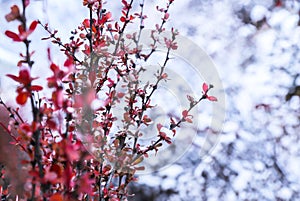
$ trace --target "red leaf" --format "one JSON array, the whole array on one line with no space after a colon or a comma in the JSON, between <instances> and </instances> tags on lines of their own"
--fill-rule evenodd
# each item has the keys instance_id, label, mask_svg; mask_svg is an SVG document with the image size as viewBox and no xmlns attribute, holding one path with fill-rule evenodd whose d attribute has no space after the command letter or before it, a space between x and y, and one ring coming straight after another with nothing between
<instances>
[{"instance_id":1,"label":"red leaf","mask_svg":"<svg viewBox=\"0 0 300 201\"><path fill-rule=\"evenodd\" d=\"M27 35L23 26L21 25L18 26L19 36L22 35L23 35L23 37L22 38L20 37L21 40L23 38L24 41L25 36L24 38L25 35L27 38L26 34Z\"/></svg>"},{"instance_id":2,"label":"red leaf","mask_svg":"<svg viewBox=\"0 0 300 201\"><path fill-rule=\"evenodd\" d=\"M15 33L10 31L6 31L5 34L5 35L13 40L13 41L18 42L22 41L20 37L18 37L20 36Z\"/></svg>"},{"instance_id":3,"label":"red leaf","mask_svg":"<svg viewBox=\"0 0 300 201\"><path fill-rule=\"evenodd\" d=\"M130 14L130 19L128 20L133 21L131 20L135 19L135 17L131 15Z\"/></svg>"},{"instance_id":4,"label":"red leaf","mask_svg":"<svg viewBox=\"0 0 300 201\"><path fill-rule=\"evenodd\" d=\"M64 200L62 195L58 193L55 194L54 194L50 197L49 201L63 201Z\"/></svg>"},{"instance_id":5,"label":"red leaf","mask_svg":"<svg viewBox=\"0 0 300 201\"><path fill-rule=\"evenodd\" d=\"M281 7L282 5L282 1L280 0L275 0L275 6L277 7Z\"/></svg>"},{"instance_id":6,"label":"red leaf","mask_svg":"<svg viewBox=\"0 0 300 201\"><path fill-rule=\"evenodd\" d=\"M170 137L166 137L164 140L169 144L172 144L171 138Z\"/></svg>"},{"instance_id":7,"label":"red leaf","mask_svg":"<svg viewBox=\"0 0 300 201\"><path fill-rule=\"evenodd\" d=\"M53 91L52 94L52 99L54 104L57 108L61 108L63 104L63 95L62 90L55 90L57 91Z\"/></svg>"},{"instance_id":8,"label":"red leaf","mask_svg":"<svg viewBox=\"0 0 300 201\"><path fill-rule=\"evenodd\" d=\"M80 184L79 187L78 191L83 193L92 194L93 192L93 187L92 187L94 183L95 182L91 179L90 178L88 174L85 174L80 178L78 183Z\"/></svg>"},{"instance_id":9,"label":"red leaf","mask_svg":"<svg viewBox=\"0 0 300 201\"><path fill-rule=\"evenodd\" d=\"M33 91L40 91L44 88L43 87L38 85L34 85L29 88Z\"/></svg>"},{"instance_id":10,"label":"red leaf","mask_svg":"<svg viewBox=\"0 0 300 201\"><path fill-rule=\"evenodd\" d=\"M176 130L174 129L172 129L173 134L173 138L176 134Z\"/></svg>"},{"instance_id":11,"label":"red leaf","mask_svg":"<svg viewBox=\"0 0 300 201\"><path fill-rule=\"evenodd\" d=\"M72 145L69 141L65 149L65 151L69 160L71 161L75 161L79 159L80 155L79 148L79 146L73 144Z\"/></svg>"},{"instance_id":12,"label":"red leaf","mask_svg":"<svg viewBox=\"0 0 300 201\"><path fill-rule=\"evenodd\" d=\"M16 76L11 74L8 74L5 76L9 77L15 81L20 83L21 81L21 79L20 78Z\"/></svg>"},{"instance_id":13,"label":"red leaf","mask_svg":"<svg viewBox=\"0 0 300 201\"><path fill-rule=\"evenodd\" d=\"M50 61L52 61L51 56L51 50L48 46L47 50L47 54L49 62Z\"/></svg>"},{"instance_id":14,"label":"red leaf","mask_svg":"<svg viewBox=\"0 0 300 201\"><path fill-rule=\"evenodd\" d=\"M46 122L48 127L54 130L55 129L57 128L56 122L50 119L46 119L48 120Z\"/></svg>"},{"instance_id":15,"label":"red leaf","mask_svg":"<svg viewBox=\"0 0 300 201\"><path fill-rule=\"evenodd\" d=\"M34 31L38 23L39 22L35 20L35 21L32 22L29 28L30 33Z\"/></svg>"},{"instance_id":16,"label":"red leaf","mask_svg":"<svg viewBox=\"0 0 300 201\"><path fill-rule=\"evenodd\" d=\"M51 182L53 184L57 183L57 174L54 172L47 170L46 171L46 172L44 176L44 180L48 182Z\"/></svg>"},{"instance_id":17,"label":"red leaf","mask_svg":"<svg viewBox=\"0 0 300 201\"><path fill-rule=\"evenodd\" d=\"M50 68L53 72L55 74L59 69L59 68L56 64L52 63L51 62Z\"/></svg>"},{"instance_id":18,"label":"red leaf","mask_svg":"<svg viewBox=\"0 0 300 201\"><path fill-rule=\"evenodd\" d=\"M50 171L55 172L57 175L59 179L63 174L63 167L60 165L56 164L52 164L50 168Z\"/></svg>"},{"instance_id":19,"label":"red leaf","mask_svg":"<svg viewBox=\"0 0 300 201\"><path fill-rule=\"evenodd\" d=\"M22 69L24 70L20 70L19 73L19 78L22 79L22 83L26 84L30 84L29 83L32 79L30 76L30 74L28 70L26 69Z\"/></svg>"},{"instance_id":20,"label":"red leaf","mask_svg":"<svg viewBox=\"0 0 300 201\"><path fill-rule=\"evenodd\" d=\"M18 67L21 67L23 63L27 63L26 62L25 60L20 60L17 64Z\"/></svg>"},{"instance_id":21,"label":"red leaf","mask_svg":"<svg viewBox=\"0 0 300 201\"><path fill-rule=\"evenodd\" d=\"M120 19L121 22L125 22L126 20L126 18L122 16Z\"/></svg>"},{"instance_id":22,"label":"red leaf","mask_svg":"<svg viewBox=\"0 0 300 201\"><path fill-rule=\"evenodd\" d=\"M26 92L20 92L16 98L17 103L21 105L24 105L27 101L29 94Z\"/></svg>"},{"instance_id":23,"label":"red leaf","mask_svg":"<svg viewBox=\"0 0 300 201\"><path fill-rule=\"evenodd\" d=\"M71 67L73 64L73 60L71 59L67 59L64 64L65 67Z\"/></svg>"},{"instance_id":24,"label":"red leaf","mask_svg":"<svg viewBox=\"0 0 300 201\"><path fill-rule=\"evenodd\" d=\"M87 28L91 27L90 26L90 22L89 19L84 19L84 20L82 24Z\"/></svg>"}]
</instances>

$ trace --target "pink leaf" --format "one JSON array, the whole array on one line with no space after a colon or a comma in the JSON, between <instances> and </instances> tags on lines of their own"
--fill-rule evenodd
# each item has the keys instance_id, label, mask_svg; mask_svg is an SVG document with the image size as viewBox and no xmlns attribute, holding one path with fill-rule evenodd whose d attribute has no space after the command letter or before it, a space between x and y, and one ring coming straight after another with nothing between
<instances>
[{"instance_id":1,"label":"pink leaf","mask_svg":"<svg viewBox=\"0 0 300 201\"><path fill-rule=\"evenodd\" d=\"M188 116L188 111L186 110L185 109L182 113L182 114L184 118Z\"/></svg>"},{"instance_id":2,"label":"pink leaf","mask_svg":"<svg viewBox=\"0 0 300 201\"><path fill-rule=\"evenodd\" d=\"M213 96L208 96L207 99L211 101L217 101L217 98Z\"/></svg>"},{"instance_id":3,"label":"pink leaf","mask_svg":"<svg viewBox=\"0 0 300 201\"><path fill-rule=\"evenodd\" d=\"M125 94L126 93L120 92L118 92L117 95L118 98L123 98Z\"/></svg>"},{"instance_id":4,"label":"pink leaf","mask_svg":"<svg viewBox=\"0 0 300 201\"><path fill-rule=\"evenodd\" d=\"M166 21L169 17L169 13L165 13L164 18Z\"/></svg>"},{"instance_id":5,"label":"pink leaf","mask_svg":"<svg viewBox=\"0 0 300 201\"><path fill-rule=\"evenodd\" d=\"M208 85L205 83L204 82L202 88L204 93L206 93L208 90Z\"/></svg>"},{"instance_id":6,"label":"pink leaf","mask_svg":"<svg viewBox=\"0 0 300 201\"><path fill-rule=\"evenodd\" d=\"M30 3L30 0L25 0L25 3L24 4L26 8Z\"/></svg>"},{"instance_id":7,"label":"pink leaf","mask_svg":"<svg viewBox=\"0 0 300 201\"><path fill-rule=\"evenodd\" d=\"M187 123L192 123L193 122L191 118L185 118L185 121L189 122Z\"/></svg>"},{"instance_id":8,"label":"pink leaf","mask_svg":"<svg viewBox=\"0 0 300 201\"><path fill-rule=\"evenodd\" d=\"M162 124L158 123L157 126L158 131L160 131L163 126Z\"/></svg>"}]
</instances>

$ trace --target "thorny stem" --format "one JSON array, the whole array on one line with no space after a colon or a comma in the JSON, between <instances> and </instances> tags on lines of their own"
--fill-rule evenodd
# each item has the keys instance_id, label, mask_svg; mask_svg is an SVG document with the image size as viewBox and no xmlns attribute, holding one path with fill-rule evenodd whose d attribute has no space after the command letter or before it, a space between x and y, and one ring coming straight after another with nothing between
<instances>
[{"instance_id":1,"label":"thorny stem","mask_svg":"<svg viewBox=\"0 0 300 201\"><path fill-rule=\"evenodd\" d=\"M130 21L126 20L123 25L123 26L119 33L119 37L114 50L110 64L107 68L105 72L104 79L105 80L107 80L108 73L110 68L111 68L113 64L115 59L114 58L117 53L117 52L119 48L122 37L126 27ZM99 184L99 201L102 201L102 196L103 196L101 192L102 188L101 187L101 182L102 178L100 173ZM131 0L129 4L129 8L127 10L126 15L126 19L128 18L130 12L130 8L132 7L133 0ZM115 70L121 78L123 76L119 69L116 66ZM106 114L109 114L111 107L107 108L106 109ZM112 168L111 174L115 173L114 172L114 170ZM107 185L108 185L110 181L108 180L106 184ZM102 171L102 166L101 169L100 171ZM103 134L106 134L106 130L105 133Z\"/></svg>"},{"instance_id":2,"label":"thorny stem","mask_svg":"<svg viewBox=\"0 0 300 201\"><path fill-rule=\"evenodd\" d=\"M88 38L89 42L90 50L90 64L89 68L91 68L88 70L92 70L93 68L93 53L94 55L93 50L93 35L92 30L93 22L93 18L92 13L93 15L92 6L90 6L89 9L90 25L90 30Z\"/></svg>"},{"instance_id":3,"label":"thorny stem","mask_svg":"<svg viewBox=\"0 0 300 201\"><path fill-rule=\"evenodd\" d=\"M41 162L40 144L40 136L41 132L39 128L38 128L33 132L34 146L34 159L32 165L33 169L35 168L36 164L37 164L39 171L39 177L42 178L44 177L42 161ZM36 123L40 120L38 118L39 116L39 111L37 107L35 106L34 102L34 98L32 94L31 93L30 99L32 111L33 118L33 122L37 122ZM34 181L33 185L32 196L32 200L34 200L35 190L36 186ZM35 178L34 179L35 181Z\"/></svg>"},{"instance_id":4,"label":"thorny stem","mask_svg":"<svg viewBox=\"0 0 300 201\"><path fill-rule=\"evenodd\" d=\"M155 46L157 42L157 40L154 40L153 47L151 51L145 59L145 61L156 51ZM158 34L162 33L164 24L166 23L166 20L163 19L161 24L158 30ZM166 13L167 13L170 7L170 6L173 2L174 1L170 1L167 5L167 7L165 11L163 12Z\"/></svg>"},{"instance_id":5,"label":"thorny stem","mask_svg":"<svg viewBox=\"0 0 300 201\"><path fill-rule=\"evenodd\" d=\"M47 26L48 25L43 25L38 19L38 24L40 24L44 29L44 30L50 34L50 38L52 38L56 41L53 43L57 43L59 47L60 46L63 47L72 57L74 61L79 63L80 64L84 63L78 59L75 55L74 52L71 51L70 47L68 47L61 42L60 38L56 37L55 34L56 33L52 33Z\"/></svg>"},{"instance_id":6,"label":"thorny stem","mask_svg":"<svg viewBox=\"0 0 300 201\"><path fill-rule=\"evenodd\" d=\"M160 72L158 76L158 78L155 84L153 85L152 90L148 96L147 95L145 99L143 99L142 104L142 110L139 115L138 127L140 127L140 126L142 122L142 118L144 113L147 109L146 105L152 96L153 94L156 90L159 83L162 79L162 76L163 74L168 61L170 59L169 56L171 48L168 48L164 63L163 64L160 70ZM136 150L136 146L138 138L139 137L135 136L134 141L133 148L133 152L137 151ZM136 117L135 115L134 119Z\"/></svg>"},{"instance_id":7,"label":"thorny stem","mask_svg":"<svg viewBox=\"0 0 300 201\"><path fill-rule=\"evenodd\" d=\"M99 201L102 201L102 196L103 198L102 191L102 186L101 182L102 178L102 174L103 164L101 160L100 170L99 185ZM108 125L108 121L106 121L106 119L103 121L107 122L103 128L104 130L104 134L106 137L109 133ZM111 106L108 106L107 108L106 106L106 110L104 114L105 118L107 117L107 114L109 114L111 109ZM101 148L103 151L104 147L103 144ZM107 185L108 185L110 181L108 180L106 184ZM103 157L103 153L101 153L101 158ZM113 174L113 170L112 173L110 174Z\"/></svg>"},{"instance_id":8,"label":"thorny stem","mask_svg":"<svg viewBox=\"0 0 300 201\"><path fill-rule=\"evenodd\" d=\"M22 150L26 152L26 151L25 147L21 144L20 145L19 141L9 130L2 122L0 122L0 126L11 136L9 137L12 137L17 144L19 146L23 149Z\"/></svg>"},{"instance_id":9,"label":"thorny stem","mask_svg":"<svg viewBox=\"0 0 300 201\"><path fill-rule=\"evenodd\" d=\"M190 105L189 109L187 111L189 112L200 102L204 99L206 99L206 97L204 94L198 101ZM180 124L185 121L183 116L176 124L172 125L170 125L170 130L175 129L173 128L179 127Z\"/></svg>"},{"instance_id":10,"label":"thorny stem","mask_svg":"<svg viewBox=\"0 0 300 201\"><path fill-rule=\"evenodd\" d=\"M23 29L27 31L27 27L26 12L26 0L22 0L22 4L23 8L21 21ZM32 61L31 60L29 51L29 47L30 41L26 39L25 38L24 43L26 47L26 60L25 60L29 67L31 69L34 62Z\"/></svg>"},{"instance_id":11,"label":"thorny stem","mask_svg":"<svg viewBox=\"0 0 300 201\"><path fill-rule=\"evenodd\" d=\"M158 139L153 143L149 146L145 150L138 153L137 154L131 161L130 163L132 163L137 160L142 156L152 150L156 148L155 147L158 143L162 141L164 139L161 137Z\"/></svg>"},{"instance_id":12,"label":"thorny stem","mask_svg":"<svg viewBox=\"0 0 300 201\"><path fill-rule=\"evenodd\" d=\"M99 187L98 191L99 193L99 201L102 201L102 195L103 197L102 192L102 184L101 184L103 169L102 171L103 167L103 163L101 162L100 166L99 181L98 185Z\"/></svg>"},{"instance_id":13,"label":"thorny stem","mask_svg":"<svg viewBox=\"0 0 300 201\"><path fill-rule=\"evenodd\" d=\"M136 42L135 40L136 46L137 49L138 47L142 31L144 28L144 19L143 15L144 5L144 0L142 0L142 2L140 4L141 11L140 12L140 24L138 38Z\"/></svg>"},{"instance_id":14,"label":"thorny stem","mask_svg":"<svg viewBox=\"0 0 300 201\"><path fill-rule=\"evenodd\" d=\"M32 166L33 170L37 164L39 171L39 177L42 178L44 177L43 168L40 150L40 132L41 132L39 128L37 128L33 133L34 145L33 143L34 149L34 158L32 162ZM32 110L33 122L38 122L39 112L38 108L35 106L33 94L31 94L30 97L31 106ZM31 69L34 63L31 59L30 53L29 49L30 41L26 39L24 42L26 49L26 64L27 62L29 68ZM23 8L22 18L21 22L23 27L25 31L27 31L26 20L26 1L22 0L22 4ZM33 176L31 201L34 201L35 199L36 184L35 183L36 178L34 177ZM42 190L43 192L43 188L42 186Z\"/></svg>"},{"instance_id":15,"label":"thorny stem","mask_svg":"<svg viewBox=\"0 0 300 201\"><path fill-rule=\"evenodd\" d=\"M16 119L15 114L21 122L22 123L24 123L24 120L23 119L18 112L19 111L17 111L13 109L13 110L4 103L1 97L0 98L0 104L4 106L4 107L10 114L10 118L13 118L15 122L15 126L16 124L18 125L20 124L18 120Z\"/></svg>"},{"instance_id":16,"label":"thorny stem","mask_svg":"<svg viewBox=\"0 0 300 201\"><path fill-rule=\"evenodd\" d=\"M121 40L123 37L124 32L126 27L130 21L128 20L127 19L124 23L122 28L121 29L119 33L119 36L114 50L112 59L109 66L108 67L106 71L105 78L106 80L108 73L109 69L111 68L114 62L114 58L116 55L120 45ZM130 12L130 8L132 8L133 0L131 0L129 4L129 8L127 10L126 15L126 19L128 18ZM120 76L121 77L123 76L118 68L117 67L113 69L117 70L116 71Z\"/></svg>"},{"instance_id":17,"label":"thorny stem","mask_svg":"<svg viewBox=\"0 0 300 201\"><path fill-rule=\"evenodd\" d=\"M92 31L93 25L93 14L92 5L90 5L89 8L89 15L90 27L88 36L90 51L90 59L89 70L90 72L95 70L93 66L93 65L97 65L92 63L95 61L94 60L93 43L93 29ZM101 160L100 168L99 166L100 172L98 179L98 184L96 180L96 182L98 186L99 200L100 201L102 201L102 196L103 198L102 191L102 174L103 164ZM108 125L105 125L104 127L104 131L105 131L104 135L107 135L108 129L107 130ZM109 114L110 110L110 106L108 109L106 106L106 109L105 114ZM102 9L101 9L100 8L101 12L99 16L98 14L98 18L102 19ZM102 149L104 148L102 144ZM101 156L102 158L102 154L101 152ZM102 8L102 5L101 7Z\"/></svg>"},{"instance_id":18,"label":"thorny stem","mask_svg":"<svg viewBox=\"0 0 300 201\"><path fill-rule=\"evenodd\" d=\"M17 116L20 120L22 124L23 122L24 124L24 121L22 117L20 115L16 110L13 110L13 111Z\"/></svg>"},{"instance_id":19,"label":"thorny stem","mask_svg":"<svg viewBox=\"0 0 300 201\"><path fill-rule=\"evenodd\" d=\"M147 149L141 152L136 155L131 162L133 162L135 161L143 155L154 149L155 149L156 145L160 142L164 140L163 139L161 136L159 139L154 142L154 143L147 147ZM189 109L187 111L189 112L197 105L203 100L207 98L206 94L203 94L199 100L190 105ZM179 127L181 123L185 121L183 116L177 123L173 125L171 123L169 130L173 130L174 128ZM211 88L212 87L208 88L207 92L206 93L211 89Z\"/></svg>"},{"instance_id":20,"label":"thorny stem","mask_svg":"<svg viewBox=\"0 0 300 201\"><path fill-rule=\"evenodd\" d=\"M198 104L203 100L207 98L207 94L209 91L209 90L213 88L213 86L209 86L208 90L201 96L202 97L198 99L200 100L193 102L191 102L189 109L187 111L188 113ZM183 117L175 124L171 124L170 126L170 130L175 129L173 128L179 127L180 124L185 121L184 117Z\"/></svg>"}]
</instances>

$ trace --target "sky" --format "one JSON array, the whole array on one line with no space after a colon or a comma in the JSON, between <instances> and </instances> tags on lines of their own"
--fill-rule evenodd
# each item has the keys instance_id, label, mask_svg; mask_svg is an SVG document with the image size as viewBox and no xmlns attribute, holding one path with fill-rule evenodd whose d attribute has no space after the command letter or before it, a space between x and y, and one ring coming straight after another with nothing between
<instances>
[{"instance_id":1,"label":"sky","mask_svg":"<svg viewBox=\"0 0 300 201\"><path fill-rule=\"evenodd\" d=\"M175 0L174 4L170 9L170 19L167 24L167 28L176 27L182 36L192 41L195 45L203 50L211 60L213 68L218 72L213 75L221 81L217 88L222 92L214 92L223 97L215 108L221 108L221 114L227 116L220 127L222 131L214 141L216 145L206 158L198 152L198 165L194 168L195 172L191 177L197 179L204 170L209 170L212 163L212 158L222 156L224 147L231 143L235 144L237 158L227 163L230 167L240 173L231 184L236 189L243 190L253 179L263 177L252 170L264 170L264 159L256 158L251 153L248 161L244 158L239 160L240 155L251 150L253 154L263 155L262 150L266 153L273 153L273 150L282 151L278 156L278 164L284 167L287 176L294 185L276 190L274 186L263 188L261 195L265 196L265 200L273 200L276 196L287 200L291 199L292 193L291 189L300 191L300 174L297 168L300 163L299 150L297 146L298 138L291 135L299 132L297 116L291 111L299 109L299 100L296 96L288 103L283 103L283 99L274 97L284 97L293 82L290 76L299 71L298 61L299 57L298 51L300 42L300 29L297 25L299 18L298 12L300 4L295 1L287 1L285 9L277 8L270 10L271 1L230 0L220 1ZM40 20L59 30L59 35L67 41L71 29L76 27L87 14L80 1L66 0L32 1L30 18ZM5 23L1 15L0 26L0 67L1 95L14 90L14 86L3 74L18 72L14 66L15 56L20 50L19 46L13 43L3 35L4 31L15 25ZM181 174L185 175L182 180L188 179L190 173L184 173L184 168L172 162L170 169L166 168L156 174L160 176L167 174L169 178L162 186L173 188L178 184L174 181L176 176ZM153 22L160 20L160 16L152 12L158 1L150 0L145 0L145 13L148 17L145 22L145 27L154 27ZM200 122L210 124L215 120L211 115L214 107L206 103L198 108ZM259 30L251 24L244 24L236 13L242 9L249 11L251 21L255 23L266 17L267 21ZM38 50L40 56L36 58L38 66L44 64L44 60L39 57L46 58L45 50L51 43L43 41L33 44L33 48ZM282 135L282 124L287 124L291 136L280 138L280 143L289 151L283 150L272 141L267 139ZM184 82L192 86L192 93L201 92L201 85L194 79L189 80L189 76L182 73L176 76L183 78ZM140 181L155 186L159 185L162 180L151 175L141 175ZM268 114L254 110L255 106L261 103L266 103L277 109ZM121 4L107 2L107 9L118 15L114 16L117 20ZM192 65L177 56L177 60L171 64L186 67L188 72L193 70ZM7 13L11 4L19 1L1 1L0 13ZM182 98L174 86L166 90L180 102ZM193 140L201 146L209 139L204 136L196 136ZM58 63L63 61L55 47L52 46L54 57ZM46 69L37 69L36 73L42 77L47 75ZM198 59L199 53L192 52L187 60ZM38 29L35 36L43 36L47 35L42 29ZM228 200L239 200L233 195L228 193ZM210 194L210 200L215 200L212 187ZM7 95L7 100L12 101L14 96ZM279 69L286 68L287 74ZM196 79L205 80L201 75ZM160 1L162 7L165 1ZM300 84L299 78L296 83ZM149 183L150 177L153 182Z\"/></svg>"}]
</instances>

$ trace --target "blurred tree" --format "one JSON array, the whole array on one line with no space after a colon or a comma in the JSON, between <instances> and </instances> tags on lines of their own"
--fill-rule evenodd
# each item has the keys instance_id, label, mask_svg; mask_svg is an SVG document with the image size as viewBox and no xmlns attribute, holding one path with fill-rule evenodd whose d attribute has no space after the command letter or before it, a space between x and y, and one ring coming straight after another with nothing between
<instances>
[{"instance_id":1,"label":"blurred tree","mask_svg":"<svg viewBox=\"0 0 300 201\"><path fill-rule=\"evenodd\" d=\"M232 200L300 200L300 176L299 172L300 158L299 136L300 128L300 100L299 57L300 32L299 23L300 3L296 1L219 1L194 3L190 13L197 10L204 23L197 32L203 39L197 40L207 49L219 68L226 88L227 98L227 118L220 141L215 150L204 158L199 155L202 144L197 143L197 138L203 138L203 131L198 130L198 134L191 149L175 165L180 165L184 170L176 177L167 177L160 173L155 174L161 176L161 183L167 179L173 179L176 183L174 191L179 193L170 195L168 199L159 197L152 200ZM219 7L225 8L222 13L213 13ZM213 25L217 30L210 30L206 24ZM218 48L211 48L212 43L218 43ZM173 171L171 166L168 171ZM152 189L153 193L158 189ZM213 16L207 17L210 13ZM197 36L191 35L192 38Z\"/></svg>"}]
</instances>

